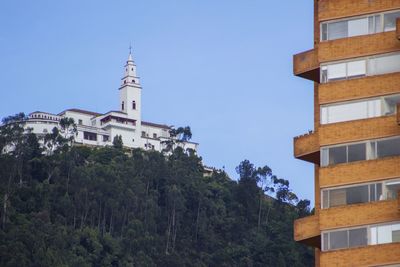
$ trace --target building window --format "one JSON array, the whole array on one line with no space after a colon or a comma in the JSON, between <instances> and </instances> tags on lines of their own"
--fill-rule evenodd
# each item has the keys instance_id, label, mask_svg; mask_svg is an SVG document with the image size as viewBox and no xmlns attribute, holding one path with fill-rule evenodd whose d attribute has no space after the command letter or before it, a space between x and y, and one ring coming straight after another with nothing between
<instances>
[{"instance_id":1,"label":"building window","mask_svg":"<svg viewBox=\"0 0 400 267\"><path fill-rule=\"evenodd\" d=\"M132 109L135 110L136 110L136 102L134 101L132 101Z\"/></svg>"},{"instance_id":2,"label":"building window","mask_svg":"<svg viewBox=\"0 0 400 267\"><path fill-rule=\"evenodd\" d=\"M79 125L82 125L83 123L82 119L79 119L78 122Z\"/></svg>"},{"instance_id":3,"label":"building window","mask_svg":"<svg viewBox=\"0 0 400 267\"><path fill-rule=\"evenodd\" d=\"M122 101L121 108L123 112L124 110L124 101Z\"/></svg>"},{"instance_id":4,"label":"building window","mask_svg":"<svg viewBox=\"0 0 400 267\"><path fill-rule=\"evenodd\" d=\"M109 136L107 135L103 135L103 142L108 142L109 140Z\"/></svg>"},{"instance_id":5,"label":"building window","mask_svg":"<svg viewBox=\"0 0 400 267\"><path fill-rule=\"evenodd\" d=\"M157 138L157 134L155 133L153 133L153 138L156 139Z\"/></svg>"},{"instance_id":6,"label":"building window","mask_svg":"<svg viewBox=\"0 0 400 267\"><path fill-rule=\"evenodd\" d=\"M86 132L86 131L82 134L84 134L84 139L87 140L93 141L97 141L97 135L96 133Z\"/></svg>"},{"instance_id":7,"label":"building window","mask_svg":"<svg viewBox=\"0 0 400 267\"><path fill-rule=\"evenodd\" d=\"M361 203L366 203L370 202L388 200L397 199L397 193L400 188L400 179L394 179L376 183L362 184L351 186L337 188L323 189L322 192L322 207L323 209L346 205Z\"/></svg>"},{"instance_id":8,"label":"building window","mask_svg":"<svg viewBox=\"0 0 400 267\"><path fill-rule=\"evenodd\" d=\"M334 62L323 65L321 65L321 69L320 78L322 83L332 82L333 81L350 79L362 77L367 76L371 76L384 74L388 73L399 72L400 70L400 53L394 54L388 54L375 56L367 58L343 62Z\"/></svg>"},{"instance_id":9,"label":"building window","mask_svg":"<svg viewBox=\"0 0 400 267\"><path fill-rule=\"evenodd\" d=\"M359 143L347 144L329 147L325 147L321 149L321 165L322 167L326 166L363 160L369 160L376 159L393 156L400 156L400 137L393 137L395 138L390 138L374 140Z\"/></svg>"},{"instance_id":10,"label":"building window","mask_svg":"<svg viewBox=\"0 0 400 267\"><path fill-rule=\"evenodd\" d=\"M370 34L395 30L396 26L396 18L400 17L400 11L390 12L375 14L367 16L348 19L336 21L330 21L321 23L321 41L333 40L337 39Z\"/></svg>"},{"instance_id":11,"label":"building window","mask_svg":"<svg viewBox=\"0 0 400 267\"><path fill-rule=\"evenodd\" d=\"M371 245L386 244L390 243L399 242L400 224L399 222L396 222L388 224L372 225L361 227L325 232L322 233L322 250L325 251L350 248Z\"/></svg>"},{"instance_id":12,"label":"building window","mask_svg":"<svg viewBox=\"0 0 400 267\"><path fill-rule=\"evenodd\" d=\"M400 95L392 95L373 99L357 101L337 103L329 105L325 105L321 106L321 124L325 124L332 123L355 120L377 117L389 115L393 115L396 111L397 102L400 103Z\"/></svg>"},{"instance_id":13,"label":"building window","mask_svg":"<svg viewBox=\"0 0 400 267\"><path fill-rule=\"evenodd\" d=\"M141 132L141 137L146 137L146 132L144 131Z\"/></svg>"}]
</instances>

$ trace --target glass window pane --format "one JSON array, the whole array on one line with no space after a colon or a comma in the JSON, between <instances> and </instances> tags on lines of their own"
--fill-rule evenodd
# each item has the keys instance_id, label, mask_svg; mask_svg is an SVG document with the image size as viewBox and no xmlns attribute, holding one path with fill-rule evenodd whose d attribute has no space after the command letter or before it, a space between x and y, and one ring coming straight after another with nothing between
<instances>
[{"instance_id":1,"label":"glass window pane","mask_svg":"<svg viewBox=\"0 0 400 267\"><path fill-rule=\"evenodd\" d=\"M347 204L347 198L346 189L333 189L335 190L330 190L329 195L329 203L330 207L333 207L345 205Z\"/></svg>"},{"instance_id":2,"label":"glass window pane","mask_svg":"<svg viewBox=\"0 0 400 267\"><path fill-rule=\"evenodd\" d=\"M347 248L348 246L348 232L346 229L345 231L341 231L333 232L330 233L330 249L334 249Z\"/></svg>"},{"instance_id":3,"label":"glass window pane","mask_svg":"<svg viewBox=\"0 0 400 267\"><path fill-rule=\"evenodd\" d=\"M392 231L392 242L400 242L400 230L395 230L397 231Z\"/></svg>"},{"instance_id":4,"label":"glass window pane","mask_svg":"<svg viewBox=\"0 0 400 267\"><path fill-rule=\"evenodd\" d=\"M340 22L329 23L328 26L328 39L331 40L340 38L344 38L348 36L348 22L346 21L338 21Z\"/></svg>"},{"instance_id":5,"label":"glass window pane","mask_svg":"<svg viewBox=\"0 0 400 267\"><path fill-rule=\"evenodd\" d=\"M328 82L328 67L326 66L322 66L321 69L321 76L320 78L322 83L324 83Z\"/></svg>"},{"instance_id":6,"label":"glass window pane","mask_svg":"<svg viewBox=\"0 0 400 267\"><path fill-rule=\"evenodd\" d=\"M348 22L348 36L355 36L368 34L369 32L368 18L363 18L359 19L351 20Z\"/></svg>"},{"instance_id":7,"label":"glass window pane","mask_svg":"<svg viewBox=\"0 0 400 267\"><path fill-rule=\"evenodd\" d=\"M321 110L321 123L324 124L325 124L329 122L328 119L328 107L322 107Z\"/></svg>"},{"instance_id":8,"label":"glass window pane","mask_svg":"<svg viewBox=\"0 0 400 267\"><path fill-rule=\"evenodd\" d=\"M378 158L386 157L391 156L395 156L400 154L400 138L394 138L396 139L392 139L377 141L377 150Z\"/></svg>"},{"instance_id":9,"label":"glass window pane","mask_svg":"<svg viewBox=\"0 0 400 267\"><path fill-rule=\"evenodd\" d=\"M384 197L382 193L382 183L378 183L377 185L376 183L376 192L377 200L384 200Z\"/></svg>"},{"instance_id":10,"label":"glass window pane","mask_svg":"<svg viewBox=\"0 0 400 267\"><path fill-rule=\"evenodd\" d=\"M376 143L377 142L373 141L369 143L367 143L367 147L368 151L367 159L375 159L376 157Z\"/></svg>"},{"instance_id":11,"label":"glass window pane","mask_svg":"<svg viewBox=\"0 0 400 267\"><path fill-rule=\"evenodd\" d=\"M334 105L326 107L323 107L326 109L326 113L321 114L327 116L326 123L331 123L347 121L367 118L368 114L368 102L366 101L360 101L362 102L357 102L342 104Z\"/></svg>"},{"instance_id":12,"label":"glass window pane","mask_svg":"<svg viewBox=\"0 0 400 267\"><path fill-rule=\"evenodd\" d=\"M321 28L321 37L322 41L323 41L327 40L328 36L328 31L327 33L328 28L327 23L322 23Z\"/></svg>"},{"instance_id":13,"label":"glass window pane","mask_svg":"<svg viewBox=\"0 0 400 267\"><path fill-rule=\"evenodd\" d=\"M325 208L329 208L329 191L327 190L323 190L322 193L322 198L323 200L322 205L323 203L322 207Z\"/></svg>"},{"instance_id":14,"label":"glass window pane","mask_svg":"<svg viewBox=\"0 0 400 267\"><path fill-rule=\"evenodd\" d=\"M369 65L368 63L369 69L369 75L376 75L388 73L396 72L400 71L400 55L387 55L389 56L385 56L373 58L369 60Z\"/></svg>"},{"instance_id":15,"label":"glass window pane","mask_svg":"<svg viewBox=\"0 0 400 267\"><path fill-rule=\"evenodd\" d=\"M348 162L358 161L362 160L366 160L366 144L364 143L362 143L360 144L349 145L348 148Z\"/></svg>"},{"instance_id":16,"label":"glass window pane","mask_svg":"<svg viewBox=\"0 0 400 267\"><path fill-rule=\"evenodd\" d=\"M322 250L324 251L329 250L329 233L324 233L322 239L323 239L322 246Z\"/></svg>"},{"instance_id":17,"label":"glass window pane","mask_svg":"<svg viewBox=\"0 0 400 267\"><path fill-rule=\"evenodd\" d=\"M330 165L334 164L345 163L347 160L346 152L347 152L346 146L341 146L343 147L335 147L329 148L329 163Z\"/></svg>"},{"instance_id":18,"label":"glass window pane","mask_svg":"<svg viewBox=\"0 0 400 267\"><path fill-rule=\"evenodd\" d=\"M367 232L367 228L362 228L358 229L353 229L349 230L349 247L353 247L362 246L368 245L368 239Z\"/></svg>"},{"instance_id":19,"label":"glass window pane","mask_svg":"<svg viewBox=\"0 0 400 267\"><path fill-rule=\"evenodd\" d=\"M370 201L374 201L378 200L376 198L375 190L376 192L375 187L376 189L376 184L371 184L370 186L369 184L370 190Z\"/></svg>"},{"instance_id":20,"label":"glass window pane","mask_svg":"<svg viewBox=\"0 0 400 267\"><path fill-rule=\"evenodd\" d=\"M386 191L386 199L396 199L398 194L398 192L400 189L400 180L393 180L385 183Z\"/></svg>"},{"instance_id":21,"label":"glass window pane","mask_svg":"<svg viewBox=\"0 0 400 267\"><path fill-rule=\"evenodd\" d=\"M375 18L375 31L376 33L381 32L382 32L382 26L381 19L381 15L376 15Z\"/></svg>"},{"instance_id":22,"label":"glass window pane","mask_svg":"<svg viewBox=\"0 0 400 267\"><path fill-rule=\"evenodd\" d=\"M365 203L369 201L368 196L369 191L368 190L368 185L366 185L362 186L350 187L346 189L347 204Z\"/></svg>"},{"instance_id":23,"label":"glass window pane","mask_svg":"<svg viewBox=\"0 0 400 267\"><path fill-rule=\"evenodd\" d=\"M321 166L327 166L329 163L329 149L325 148L324 147L321 151Z\"/></svg>"},{"instance_id":24,"label":"glass window pane","mask_svg":"<svg viewBox=\"0 0 400 267\"><path fill-rule=\"evenodd\" d=\"M347 67L347 76L350 77L361 77L366 75L366 61L364 60L360 60L358 61L348 62Z\"/></svg>"},{"instance_id":25,"label":"glass window pane","mask_svg":"<svg viewBox=\"0 0 400 267\"><path fill-rule=\"evenodd\" d=\"M392 235L391 231L392 229L391 225L384 225L382 226L378 226L377 228L378 244L392 243Z\"/></svg>"},{"instance_id":26,"label":"glass window pane","mask_svg":"<svg viewBox=\"0 0 400 267\"><path fill-rule=\"evenodd\" d=\"M397 103L400 103L400 96L398 95L394 95L396 96L389 96L384 98L383 103L383 114L386 115L394 114L395 112Z\"/></svg>"},{"instance_id":27,"label":"glass window pane","mask_svg":"<svg viewBox=\"0 0 400 267\"><path fill-rule=\"evenodd\" d=\"M330 81L334 80L345 79L346 77L346 63L340 63L338 64L328 65L328 80Z\"/></svg>"},{"instance_id":28,"label":"glass window pane","mask_svg":"<svg viewBox=\"0 0 400 267\"><path fill-rule=\"evenodd\" d=\"M394 13L390 13L384 14L384 31L388 31L395 30L396 28L396 18L400 17L400 12L392 12Z\"/></svg>"},{"instance_id":29,"label":"glass window pane","mask_svg":"<svg viewBox=\"0 0 400 267\"><path fill-rule=\"evenodd\" d=\"M372 100L368 101L368 118L377 117L382 115L382 101L378 99L374 100Z\"/></svg>"},{"instance_id":30,"label":"glass window pane","mask_svg":"<svg viewBox=\"0 0 400 267\"><path fill-rule=\"evenodd\" d=\"M377 236L377 227L370 227L370 245L376 245L378 243Z\"/></svg>"}]
</instances>

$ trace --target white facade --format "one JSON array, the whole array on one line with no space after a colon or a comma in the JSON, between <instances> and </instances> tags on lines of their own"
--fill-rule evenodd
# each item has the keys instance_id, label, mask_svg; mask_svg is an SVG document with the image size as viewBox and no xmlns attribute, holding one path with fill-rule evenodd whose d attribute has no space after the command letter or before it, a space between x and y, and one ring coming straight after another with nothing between
<instances>
[{"instance_id":1,"label":"white facade","mask_svg":"<svg viewBox=\"0 0 400 267\"><path fill-rule=\"evenodd\" d=\"M165 147L163 141L170 139L169 131L171 127L165 125L142 121L141 116L141 87L139 78L136 73L136 66L130 53L127 62L125 66L124 75L122 79L122 83L119 89L119 111L110 111L104 114L78 109L68 109L62 112L57 115L38 111L30 114L26 126L32 129L33 133L42 136L51 132L54 127L59 127L59 123L62 118L73 118L77 126L78 133L75 137L75 142L87 145L100 146L112 146L112 142L115 136L120 135L124 146L130 148L141 148L147 150L153 150L162 151ZM180 144L184 149L188 148L197 150L198 144L193 142L185 142Z\"/></svg>"}]
</instances>

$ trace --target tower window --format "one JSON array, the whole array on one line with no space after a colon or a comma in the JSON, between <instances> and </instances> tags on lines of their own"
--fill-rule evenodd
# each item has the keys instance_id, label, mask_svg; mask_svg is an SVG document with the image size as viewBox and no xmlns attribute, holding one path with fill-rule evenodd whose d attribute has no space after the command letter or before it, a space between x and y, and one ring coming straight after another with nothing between
<instances>
[{"instance_id":1,"label":"tower window","mask_svg":"<svg viewBox=\"0 0 400 267\"><path fill-rule=\"evenodd\" d=\"M82 119L79 119L78 122L79 125L82 125L83 123Z\"/></svg>"},{"instance_id":2,"label":"tower window","mask_svg":"<svg viewBox=\"0 0 400 267\"><path fill-rule=\"evenodd\" d=\"M124 109L124 101L122 101L121 108L123 111Z\"/></svg>"},{"instance_id":3,"label":"tower window","mask_svg":"<svg viewBox=\"0 0 400 267\"><path fill-rule=\"evenodd\" d=\"M131 70L133 71L133 67Z\"/></svg>"},{"instance_id":4,"label":"tower window","mask_svg":"<svg viewBox=\"0 0 400 267\"><path fill-rule=\"evenodd\" d=\"M136 110L136 102L134 101L132 101L132 109Z\"/></svg>"},{"instance_id":5,"label":"tower window","mask_svg":"<svg viewBox=\"0 0 400 267\"><path fill-rule=\"evenodd\" d=\"M132 83L135 83L135 80L132 80Z\"/></svg>"}]
</instances>

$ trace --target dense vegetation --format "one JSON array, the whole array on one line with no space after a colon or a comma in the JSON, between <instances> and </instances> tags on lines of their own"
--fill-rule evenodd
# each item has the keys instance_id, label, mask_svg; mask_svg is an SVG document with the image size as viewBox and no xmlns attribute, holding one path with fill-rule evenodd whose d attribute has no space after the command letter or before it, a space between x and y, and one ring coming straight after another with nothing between
<instances>
[{"instance_id":1,"label":"dense vegetation","mask_svg":"<svg viewBox=\"0 0 400 267\"><path fill-rule=\"evenodd\" d=\"M257 168L246 159L237 167L238 181L233 181L223 172L215 172L210 176L204 176L201 161L193 152L178 148L164 155L158 152L138 150L124 151L120 142L114 142L115 147L99 148L79 147L71 144L65 134L75 131L72 122L64 121L60 131L55 130L43 138L44 146L40 146L36 135L24 133L23 126L24 114L3 119L4 124L0 129L0 180L0 266L41 266L223 266L312 266L312 250L293 242L293 220L309 214L309 201L299 200L290 189L288 181L276 177L268 167Z\"/></svg>"}]
</instances>

